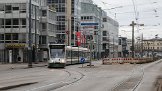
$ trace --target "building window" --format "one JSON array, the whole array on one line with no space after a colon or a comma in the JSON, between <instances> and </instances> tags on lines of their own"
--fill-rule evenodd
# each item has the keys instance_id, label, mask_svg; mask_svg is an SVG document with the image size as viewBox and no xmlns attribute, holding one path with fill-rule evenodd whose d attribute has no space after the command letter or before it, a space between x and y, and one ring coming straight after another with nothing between
<instances>
[{"instance_id":1,"label":"building window","mask_svg":"<svg viewBox=\"0 0 162 91\"><path fill-rule=\"evenodd\" d=\"M10 5L6 5L5 8L5 13L11 13L12 6Z\"/></svg>"},{"instance_id":2,"label":"building window","mask_svg":"<svg viewBox=\"0 0 162 91\"><path fill-rule=\"evenodd\" d=\"M19 26L19 19L13 19L13 28L18 28Z\"/></svg>"},{"instance_id":3,"label":"building window","mask_svg":"<svg viewBox=\"0 0 162 91\"><path fill-rule=\"evenodd\" d=\"M5 28L11 28L11 19L6 19L5 22Z\"/></svg>"},{"instance_id":4,"label":"building window","mask_svg":"<svg viewBox=\"0 0 162 91\"><path fill-rule=\"evenodd\" d=\"M42 23L42 31L44 31L48 28L47 27L46 23Z\"/></svg>"},{"instance_id":5,"label":"building window","mask_svg":"<svg viewBox=\"0 0 162 91\"><path fill-rule=\"evenodd\" d=\"M83 20L84 19L82 15L81 20Z\"/></svg>"},{"instance_id":6,"label":"building window","mask_svg":"<svg viewBox=\"0 0 162 91\"><path fill-rule=\"evenodd\" d=\"M103 36L107 36L107 31L103 31L102 34L103 32Z\"/></svg>"},{"instance_id":7,"label":"building window","mask_svg":"<svg viewBox=\"0 0 162 91\"><path fill-rule=\"evenodd\" d=\"M156 44L159 45L159 43Z\"/></svg>"},{"instance_id":8,"label":"building window","mask_svg":"<svg viewBox=\"0 0 162 91\"><path fill-rule=\"evenodd\" d=\"M102 47L103 50L106 50L106 44L103 44Z\"/></svg>"},{"instance_id":9,"label":"building window","mask_svg":"<svg viewBox=\"0 0 162 91\"><path fill-rule=\"evenodd\" d=\"M11 40L11 34L5 34L5 40Z\"/></svg>"},{"instance_id":10,"label":"building window","mask_svg":"<svg viewBox=\"0 0 162 91\"><path fill-rule=\"evenodd\" d=\"M90 16L90 20L94 19L93 18L93 16Z\"/></svg>"},{"instance_id":11,"label":"building window","mask_svg":"<svg viewBox=\"0 0 162 91\"><path fill-rule=\"evenodd\" d=\"M65 16L57 16L57 21L65 21Z\"/></svg>"},{"instance_id":12,"label":"building window","mask_svg":"<svg viewBox=\"0 0 162 91\"><path fill-rule=\"evenodd\" d=\"M13 34L12 35L13 40L18 40L18 33L15 33Z\"/></svg>"},{"instance_id":13,"label":"building window","mask_svg":"<svg viewBox=\"0 0 162 91\"><path fill-rule=\"evenodd\" d=\"M18 39L19 37L19 43L26 43L26 34L19 34Z\"/></svg>"},{"instance_id":14,"label":"building window","mask_svg":"<svg viewBox=\"0 0 162 91\"><path fill-rule=\"evenodd\" d=\"M12 10L14 11L18 11L19 9L19 4L12 4Z\"/></svg>"},{"instance_id":15,"label":"building window","mask_svg":"<svg viewBox=\"0 0 162 91\"><path fill-rule=\"evenodd\" d=\"M47 16L47 11L46 10L42 10L42 15L43 17Z\"/></svg>"},{"instance_id":16,"label":"building window","mask_svg":"<svg viewBox=\"0 0 162 91\"><path fill-rule=\"evenodd\" d=\"M47 40L47 37L45 36L40 36L40 38L39 43L42 44L46 44Z\"/></svg>"},{"instance_id":17,"label":"building window","mask_svg":"<svg viewBox=\"0 0 162 91\"><path fill-rule=\"evenodd\" d=\"M26 19L24 18L25 19L21 19L22 25L21 23L23 29L24 28L26 27Z\"/></svg>"},{"instance_id":18,"label":"building window","mask_svg":"<svg viewBox=\"0 0 162 91\"><path fill-rule=\"evenodd\" d=\"M108 41L107 37L103 37L102 40L104 41Z\"/></svg>"},{"instance_id":19,"label":"building window","mask_svg":"<svg viewBox=\"0 0 162 91\"><path fill-rule=\"evenodd\" d=\"M4 11L4 4L0 4L0 11Z\"/></svg>"},{"instance_id":20,"label":"building window","mask_svg":"<svg viewBox=\"0 0 162 91\"><path fill-rule=\"evenodd\" d=\"M65 12L65 3L58 3L54 6L56 7L56 12Z\"/></svg>"},{"instance_id":21,"label":"building window","mask_svg":"<svg viewBox=\"0 0 162 91\"><path fill-rule=\"evenodd\" d=\"M0 19L0 28L4 28L4 19Z\"/></svg>"},{"instance_id":22,"label":"building window","mask_svg":"<svg viewBox=\"0 0 162 91\"><path fill-rule=\"evenodd\" d=\"M20 4L20 13L26 13L26 4Z\"/></svg>"},{"instance_id":23,"label":"building window","mask_svg":"<svg viewBox=\"0 0 162 91\"><path fill-rule=\"evenodd\" d=\"M103 18L103 22L107 22L107 18Z\"/></svg>"},{"instance_id":24,"label":"building window","mask_svg":"<svg viewBox=\"0 0 162 91\"><path fill-rule=\"evenodd\" d=\"M4 34L0 34L0 41L4 40Z\"/></svg>"}]
</instances>

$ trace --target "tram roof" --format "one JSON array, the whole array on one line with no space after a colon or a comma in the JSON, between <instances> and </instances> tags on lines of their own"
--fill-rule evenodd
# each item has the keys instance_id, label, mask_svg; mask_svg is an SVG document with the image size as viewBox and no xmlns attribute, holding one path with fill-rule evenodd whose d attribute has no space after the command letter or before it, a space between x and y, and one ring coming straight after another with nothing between
<instances>
[{"instance_id":1,"label":"tram roof","mask_svg":"<svg viewBox=\"0 0 162 91\"><path fill-rule=\"evenodd\" d=\"M78 51L78 47L67 46L66 48L69 50L71 50ZM87 48L79 47L79 51L89 51L89 49Z\"/></svg>"},{"instance_id":2,"label":"tram roof","mask_svg":"<svg viewBox=\"0 0 162 91\"><path fill-rule=\"evenodd\" d=\"M66 45L64 44L48 44L51 45Z\"/></svg>"}]
</instances>

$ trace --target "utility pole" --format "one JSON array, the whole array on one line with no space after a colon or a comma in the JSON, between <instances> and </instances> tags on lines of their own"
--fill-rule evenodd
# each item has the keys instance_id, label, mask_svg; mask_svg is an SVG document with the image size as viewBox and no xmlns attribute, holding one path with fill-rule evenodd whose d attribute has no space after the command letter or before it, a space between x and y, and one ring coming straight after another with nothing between
<instances>
[{"instance_id":1,"label":"utility pole","mask_svg":"<svg viewBox=\"0 0 162 91\"><path fill-rule=\"evenodd\" d=\"M132 21L132 24L129 25L132 26L132 58L134 58L134 26L137 24L133 22L135 21Z\"/></svg>"},{"instance_id":2,"label":"utility pole","mask_svg":"<svg viewBox=\"0 0 162 91\"><path fill-rule=\"evenodd\" d=\"M68 36L67 41L69 42L67 42L69 47L70 45L71 47L71 34L72 34L71 30L72 22L71 24L72 20L71 22L72 13L72 9L71 11L72 5L72 0L67 0L66 5L67 5L66 12L66 19L68 20L68 24L67 29L68 29L68 33L67 36L68 34L67 38Z\"/></svg>"},{"instance_id":3,"label":"utility pole","mask_svg":"<svg viewBox=\"0 0 162 91\"><path fill-rule=\"evenodd\" d=\"M90 36L90 63L89 64L91 68L92 65L92 38Z\"/></svg>"},{"instance_id":4,"label":"utility pole","mask_svg":"<svg viewBox=\"0 0 162 91\"><path fill-rule=\"evenodd\" d=\"M102 22L102 10L103 9L99 8L99 11L100 15L99 13L100 17L99 25L98 38L98 60L101 59L101 34Z\"/></svg>"},{"instance_id":5,"label":"utility pole","mask_svg":"<svg viewBox=\"0 0 162 91\"><path fill-rule=\"evenodd\" d=\"M69 47L70 45L70 33L69 35L70 31L69 29L70 27L69 18L67 21L68 23L68 27L67 25L68 29L67 33L68 37L68 41L67 39L68 43L67 43Z\"/></svg>"},{"instance_id":6,"label":"utility pole","mask_svg":"<svg viewBox=\"0 0 162 91\"><path fill-rule=\"evenodd\" d=\"M32 24L31 17L31 9L32 5L31 0L29 0L29 32L28 36L29 40L28 51L28 67L31 68L32 68L32 40L31 27L31 22Z\"/></svg>"},{"instance_id":7,"label":"utility pole","mask_svg":"<svg viewBox=\"0 0 162 91\"><path fill-rule=\"evenodd\" d=\"M134 29L135 25L145 26L143 25L145 24L136 24L133 20L131 25L130 23L130 26L132 26L132 58L134 58Z\"/></svg>"}]
</instances>

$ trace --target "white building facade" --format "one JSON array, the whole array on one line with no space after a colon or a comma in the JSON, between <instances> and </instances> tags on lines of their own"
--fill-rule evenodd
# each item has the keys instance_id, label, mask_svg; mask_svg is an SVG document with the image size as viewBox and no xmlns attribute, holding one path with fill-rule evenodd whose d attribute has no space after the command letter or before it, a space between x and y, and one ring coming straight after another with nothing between
<instances>
[{"instance_id":1,"label":"white building facade","mask_svg":"<svg viewBox=\"0 0 162 91\"><path fill-rule=\"evenodd\" d=\"M28 45L29 27L29 0L0 0L0 43L1 41L0 48L0 61L6 63L10 61L12 61L12 63L18 62L17 58L21 56L21 60L18 61L23 62L27 62L28 60L28 51L29 43ZM32 27L31 31L32 41L33 50L38 49L38 54L40 55L37 55L40 61L43 61L44 52L46 54L48 51L48 45L50 42L54 42L55 40L56 34L55 36L56 20L55 15L56 15L54 10L50 9L47 6L46 0L32 0L32 7L31 11L32 19ZM8 56L10 51L11 55L11 57ZM33 53L34 55L34 50ZM11 58L10 60L8 59Z\"/></svg>"},{"instance_id":2,"label":"white building facade","mask_svg":"<svg viewBox=\"0 0 162 91\"><path fill-rule=\"evenodd\" d=\"M101 33L102 19L103 13L105 13L101 8L94 4L92 0L81 0L81 23L80 30L85 37L86 35L86 43L83 43L87 46L89 46L89 44L92 44L93 47L91 49L93 50L93 54L94 58L101 58Z\"/></svg>"},{"instance_id":3,"label":"white building facade","mask_svg":"<svg viewBox=\"0 0 162 91\"><path fill-rule=\"evenodd\" d=\"M101 46L102 44L101 48L102 46L102 52L101 52L103 56L108 57L112 57L110 58L114 57L118 57L118 39L119 27L119 23L113 19L107 16L103 16L102 21L103 22L102 25L103 23L102 28L102 39ZM104 55L105 54L107 55Z\"/></svg>"}]
</instances>

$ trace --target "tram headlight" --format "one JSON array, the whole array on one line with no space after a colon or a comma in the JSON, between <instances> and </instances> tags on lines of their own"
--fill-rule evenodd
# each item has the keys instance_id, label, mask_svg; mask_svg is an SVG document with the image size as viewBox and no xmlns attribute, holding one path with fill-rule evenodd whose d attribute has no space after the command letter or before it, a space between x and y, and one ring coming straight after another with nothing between
<instances>
[{"instance_id":1,"label":"tram headlight","mask_svg":"<svg viewBox=\"0 0 162 91\"><path fill-rule=\"evenodd\" d=\"M51 59L50 58L49 63L53 63L54 61L55 60Z\"/></svg>"},{"instance_id":2,"label":"tram headlight","mask_svg":"<svg viewBox=\"0 0 162 91\"><path fill-rule=\"evenodd\" d=\"M59 61L62 63L65 63L65 59L63 59Z\"/></svg>"}]
</instances>

